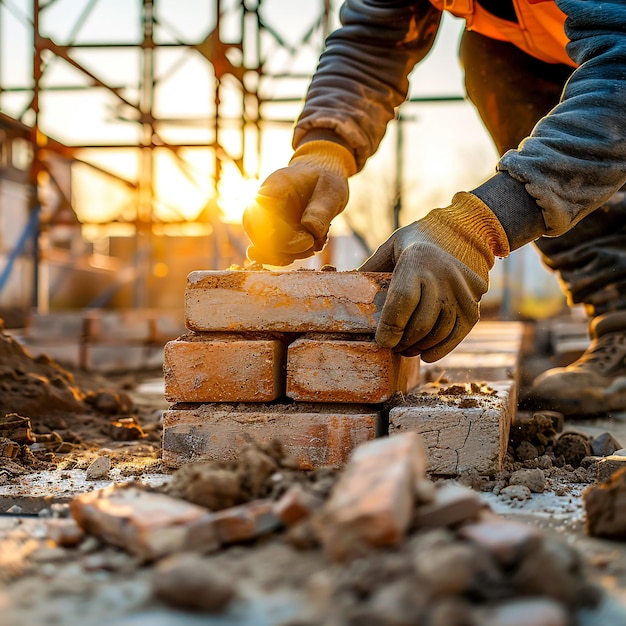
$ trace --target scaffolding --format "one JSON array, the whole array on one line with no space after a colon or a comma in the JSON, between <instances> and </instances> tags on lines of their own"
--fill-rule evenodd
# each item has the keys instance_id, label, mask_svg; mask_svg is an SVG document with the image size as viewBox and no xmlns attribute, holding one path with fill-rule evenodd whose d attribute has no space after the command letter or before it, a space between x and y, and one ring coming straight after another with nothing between
<instances>
[{"instance_id":1,"label":"scaffolding","mask_svg":"<svg viewBox=\"0 0 626 626\"><path fill-rule=\"evenodd\" d=\"M32 158L28 172L29 214L41 215L33 249L34 308L46 308L41 259L46 255L46 233L58 223L68 224L68 207L74 215L80 212L73 192L51 166L51 154L98 173L124 188L130 199L105 216L107 222L122 223L134 231L133 276L150 277L156 227L189 222L204 223L212 234L217 254L230 234L223 224L219 199L226 168L235 168L242 180L259 178L265 132L274 127L290 127L337 11L328 0L306 3L292 3L275 0L0 0L0 112L29 127ZM188 182L202 202L195 215L183 215L159 195L160 163L176 169L177 180ZM134 280L134 307L151 307L148 280ZM42 179L53 186L57 197L53 212L41 213ZM107 165L107 153L132 163L132 176ZM297 5L298 28L285 31L283 13ZM191 162L202 154L204 170ZM90 219L80 218L81 226Z\"/></svg>"}]
</instances>

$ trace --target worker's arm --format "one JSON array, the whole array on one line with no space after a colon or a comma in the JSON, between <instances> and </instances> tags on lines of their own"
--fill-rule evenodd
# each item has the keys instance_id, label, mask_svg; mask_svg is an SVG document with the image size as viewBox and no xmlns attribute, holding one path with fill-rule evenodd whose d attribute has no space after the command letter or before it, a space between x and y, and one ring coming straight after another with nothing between
<instances>
[{"instance_id":1,"label":"worker's arm","mask_svg":"<svg viewBox=\"0 0 626 626\"><path fill-rule=\"evenodd\" d=\"M348 198L347 178L362 168L367 158L375 152L396 109L406 98L408 90L408 74L432 47L442 14L427 0L398 1L366 0L347 0L340 11L342 27L330 35L307 94L303 111L295 128L293 144L295 152L288 166L272 174L263 184L256 199L245 211L243 223L253 244L248 251L249 258L268 264L285 265L296 259L310 256L322 248L326 240L331 220L345 208Z\"/></svg>"},{"instance_id":2,"label":"worker's arm","mask_svg":"<svg viewBox=\"0 0 626 626\"><path fill-rule=\"evenodd\" d=\"M478 319L478 302L487 288L488 272L495 256L501 256L541 236L562 234L612 196L626 181L626 3L622 0L555 0L567 16L566 28L570 41L568 52L579 65L567 83L560 103L538 123L529 138L503 156L493 177L469 194L457 194L448 208L432 211L427 217L397 231L362 265L361 270L394 271L376 334L379 343L407 354L421 354L425 361L433 361L443 356L462 340Z\"/></svg>"},{"instance_id":3,"label":"worker's arm","mask_svg":"<svg viewBox=\"0 0 626 626\"><path fill-rule=\"evenodd\" d=\"M498 173L474 191L494 212L506 230L512 250L545 234L552 236L563 234L577 222L600 206L626 183L626 2L622 0L555 0L567 16L565 28L570 41L566 50L578 66L568 81L559 104L537 124L529 137L515 150L511 150L502 157L497 167Z\"/></svg>"}]
</instances>

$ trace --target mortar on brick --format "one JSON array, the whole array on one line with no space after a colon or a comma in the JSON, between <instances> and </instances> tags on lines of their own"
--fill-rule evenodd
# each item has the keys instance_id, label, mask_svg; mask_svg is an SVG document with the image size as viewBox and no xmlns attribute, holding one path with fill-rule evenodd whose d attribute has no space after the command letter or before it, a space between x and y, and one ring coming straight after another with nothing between
<instances>
[{"instance_id":1,"label":"mortar on brick","mask_svg":"<svg viewBox=\"0 0 626 626\"><path fill-rule=\"evenodd\" d=\"M253 442L268 443L274 439L280 440L288 454L294 458L301 469L310 469L323 466L342 466L353 449L359 444L374 438L379 414L373 407L363 405L323 404L285 404L277 403L262 405L217 403L193 405L180 404L163 413L163 431L162 459L167 466L175 467L198 461L234 461L242 448Z\"/></svg>"},{"instance_id":2,"label":"mortar on brick","mask_svg":"<svg viewBox=\"0 0 626 626\"><path fill-rule=\"evenodd\" d=\"M424 385L421 392L409 394L389 411L389 435L412 430L423 435L428 452L428 472L435 475L454 476L472 468L484 474L494 474L500 470L507 450L510 425L516 410L516 385L509 381L480 384Z\"/></svg>"}]
</instances>

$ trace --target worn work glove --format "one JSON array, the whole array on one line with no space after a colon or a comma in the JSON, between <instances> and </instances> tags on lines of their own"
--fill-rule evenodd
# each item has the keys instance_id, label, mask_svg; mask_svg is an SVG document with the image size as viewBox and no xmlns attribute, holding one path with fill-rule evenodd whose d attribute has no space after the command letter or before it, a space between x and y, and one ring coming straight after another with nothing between
<instances>
[{"instance_id":1,"label":"worn work glove","mask_svg":"<svg viewBox=\"0 0 626 626\"><path fill-rule=\"evenodd\" d=\"M479 319L479 300L488 288L488 273L494 263L494 256L507 256L510 251L507 236L496 216L479 198L469 193L462 192L455 195L449 207L433 210L424 218L394 232L359 269L363 271L393 271L392 277L376 333L376 340L381 346L391 348L407 356L421 354L423 361L432 362L444 356L461 342Z\"/></svg>"},{"instance_id":2,"label":"worn work glove","mask_svg":"<svg viewBox=\"0 0 626 626\"><path fill-rule=\"evenodd\" d=\"M276 171L265 180L254 201L244 212L243 225L252 242L247 253L250 260L272 265L287 265L297 259L311 256L325 245L331 220L345 208L348 198L348 177L355 173L356 165L352 153L342 145L326 140L315 140L304 144L297 149L287 167Z\"/></svg>"}]
</instances>

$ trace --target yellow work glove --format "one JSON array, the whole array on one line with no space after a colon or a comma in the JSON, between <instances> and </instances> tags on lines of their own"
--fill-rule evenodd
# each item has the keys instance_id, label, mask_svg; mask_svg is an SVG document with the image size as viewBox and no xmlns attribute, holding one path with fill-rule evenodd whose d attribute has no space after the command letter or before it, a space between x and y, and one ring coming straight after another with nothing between
<instances>
[{"instance_id":1,"label":"yellow work glove","mask_svg":"<svg viewBox=\"0 0 626 626\"><path fill-rule=\"evenodd\" d=\"M272 265L287 265L297 259L311 256L325 245L331 220L344 209L348 200L348 177L356 172L356 165L352 153L342 145L326 140L315 140L304 144L296 150L288 166L273 173L265 180L252 204L246 208L243 217L243 226L252 243L247 253L250 260Z\"/></svg>"},{"instance_id":2,"label":"yellow work glove","mask_svg":"<svg viewBox=\"0 0 626 626\"><path fill-rule=\"evenodd\" d=\"M494 256L507 256L510 250L507 236L496 216L479 198L469 193L461 192L455 195L449 207L432 210L426 217L394 232L359 269L363 271L393 271L392 277L376 332L376 340L381 346L391 348L407 356L420 355L425 362L433 362L444 356L460 343L479 319L479 300L488 289L488 274L494 263Z\"/></svg>"}]
</instances>

